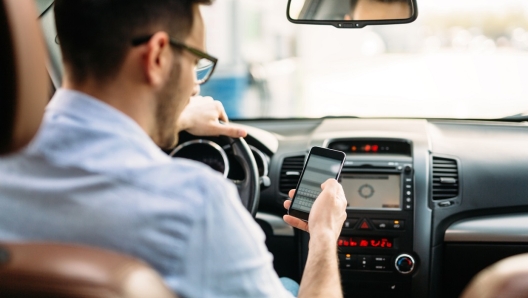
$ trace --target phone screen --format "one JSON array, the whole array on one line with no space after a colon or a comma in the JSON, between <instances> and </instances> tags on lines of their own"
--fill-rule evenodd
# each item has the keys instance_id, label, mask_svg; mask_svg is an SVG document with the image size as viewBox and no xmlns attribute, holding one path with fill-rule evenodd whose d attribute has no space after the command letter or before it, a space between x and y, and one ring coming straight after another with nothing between
<instances>
[{"instance_id":1,"label":"phone screen","mask_svg":"<svg viewBox=\"0 0 528 298\"><path fill-rule=\"evenodd\" d=\"M341 171L343 163L345 158L345 154L341 152L324 148L314 147L311 151L297 187L297 189L290 208L290 214L300 218L306 220L314 202L321 192L321 185L330 178L337 179Z\"/></svg>"}]
</instances>

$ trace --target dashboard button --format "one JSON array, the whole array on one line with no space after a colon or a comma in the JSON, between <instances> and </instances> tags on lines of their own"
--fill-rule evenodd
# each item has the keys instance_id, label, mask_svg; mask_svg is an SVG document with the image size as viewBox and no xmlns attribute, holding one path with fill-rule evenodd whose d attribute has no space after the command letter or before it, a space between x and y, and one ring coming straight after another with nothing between
<instances>
[{"instance_id":1,"label":"dashboard button","mask_svg":"<svg viewBox=\"0 0 528 298\"><path fill-rule=\"evenodd\" d=\"M371 230L371 229L370 225L366 219L363 219L363 220L359 226L359 229L362 230Z\"/></svg>"},{"instance_id":2,"label":"dashboard button","mask_svg":"<svg viewBox=\"0 0 528 298\"><path fill-rule=\"evenodd\" d=\"M341 254L339 255L340 259L340 267L344 269L357 269L357 259L358 259L356 255L348 254Z\"/></svg>"},{"instance_id":3,"label":"dashboard button","mask_svg":"<svg viewBox=\"0 0 528 298\"><path fill-rule=\"evenodd\" d=\"M404 228L404 221L402 220L391 220L389 225L390 229L397 230L403 230Z\"/></svg>"},{"instance_id":4,"label":"dashboard button","mask_svg":"<svg viewBox=\"0 0 528 298\"><path fill-rule=\"evenodd\" d=\"M389 229L389 221L387 220L372 220L373 223L375 228L377 229L384 230Z\"/></svg>"},{"instance_id":5,"label":"dashboard button","mask_svg":"<svg viewBox=\"0 0 528 298\"><path fill-rule=\"evenodd\" d=\"M359 220L357 219L348 219L344 222L343 227L344 228L353 229L356 224Z\"/></svg>"},{"instance_id":6,"label":"dashboard button","mask_svg":"<svg viewBox=\"0 0 528 298\"><path fill-rule=\"evenodd\" d=\"M384 271L391 270L390 267L389 261L390 257L382 256L373 256L373 269L375 270L379 270Z\"/></svg>"},{"instance_id":7,"label":"dashboard button","mask_svg":"<svg viewBox=\"0 0 528 298\"><path fill-rule=\"evenodd\" d=\"M371 256L367 256L361 255L363 256L358 256L358 268L364 270L372 269L371 268L372 264L372 258Z\"/></svg>"},{"instance_id":8,"label":"dashboard button","mask_svg":"<svg viewBox=\"0 0 528 298\"><path fill-rule=\"evenodd\" d=\"M385 264L374 264L373 267L374 270L380 271L384 271L388 270L387 265Z\"/></svg>"},{"instance_id":9,"label":"dashboard button","mask_svg":"<svg viewBox=\"0 0 528 298\"><path fill-rule=\"evenodd\" d=\"M374 256L373 258L374 264L387 264L388 260L389 260L389 257L383 256Z\"/></svg>"}]
</instances>

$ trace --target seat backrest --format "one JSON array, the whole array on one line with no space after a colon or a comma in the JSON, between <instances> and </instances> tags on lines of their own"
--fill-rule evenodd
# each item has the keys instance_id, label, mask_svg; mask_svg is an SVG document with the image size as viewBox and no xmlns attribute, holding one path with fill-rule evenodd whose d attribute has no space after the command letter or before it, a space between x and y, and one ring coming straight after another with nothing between
<instances>
[{"instance_id":1,"label":"seat backrest","mask_svg":"<svg viewBox=\"0 0 528 298\"><path fill-rule=\"evenodd\" d=\"M157 273L144 263L133 258L104 250L74 245L46 243L12 243L0 242L0 297L12 297L39 298L43 297L74 298L137 298L141 297L164 298L175 297ZM0 0L0 156L15 152L27 145L37 132L49 94L50 81L45 68L46 55L43 38L38 23L33 0Z\"/></svg>"},{"instance_id":2,"label":"seat backrest","mask_svg":"<svg viewBox=\"0 0 528 298\"><path fill-rule=\"evenodd\" d=\"M40 243L12 243L6 244L0 243L0 297L20 298L25 297L42 298L46 297L67 298L144 298L162 298L173 297L172 293L165 285L157 273L144 263L131 257L109 251L88 247L64 244Z\"/></svg>"}]
</instances>

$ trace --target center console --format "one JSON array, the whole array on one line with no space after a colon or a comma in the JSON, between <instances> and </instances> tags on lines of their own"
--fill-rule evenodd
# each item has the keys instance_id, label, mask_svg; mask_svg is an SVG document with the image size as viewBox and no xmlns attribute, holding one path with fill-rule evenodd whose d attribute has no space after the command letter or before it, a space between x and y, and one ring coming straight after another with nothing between
<instances>
[{"instance_id":1,"label":"center console","mask_svg":"<svg viewBox=\"0 0 528 298\"><path fill-rule=\"evenodd\" d=\"M329 148L343 151L348 155L339 180L343 187L348 203L347 211L348 217L344 224L338 243L338 252L343 289L345 297L411 297L411 275L419 265L419 259L413 254L414 184L412 144L409 140L391 139L336 139L326 141L325 145Z\"/></svg>"}]
</instances>

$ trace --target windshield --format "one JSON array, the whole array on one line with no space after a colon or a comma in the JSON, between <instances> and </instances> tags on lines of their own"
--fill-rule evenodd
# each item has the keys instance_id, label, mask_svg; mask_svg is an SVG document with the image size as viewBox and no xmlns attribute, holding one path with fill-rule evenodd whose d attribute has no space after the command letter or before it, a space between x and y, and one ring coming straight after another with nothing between
<instances>
[{"instance_id":1,"label":"windshield","mask_svg":"<svg viewBox=\"0 0 528 298\"><path fill-rule=\"evenodd\" d=\"M221 60L212 79L202 87L201 95L209 95L223 102L230 117L235 119L268 118L310 118L328 116L448 118L499 118L528 111L528 0L419 0L419 18L414 23L405 25L371 26L357 30L337 29L330 26L294 25L286 20L286 0L217 0L213 6L203 8L207 29L208 52Z\"/></svg>"}]
</instances>

